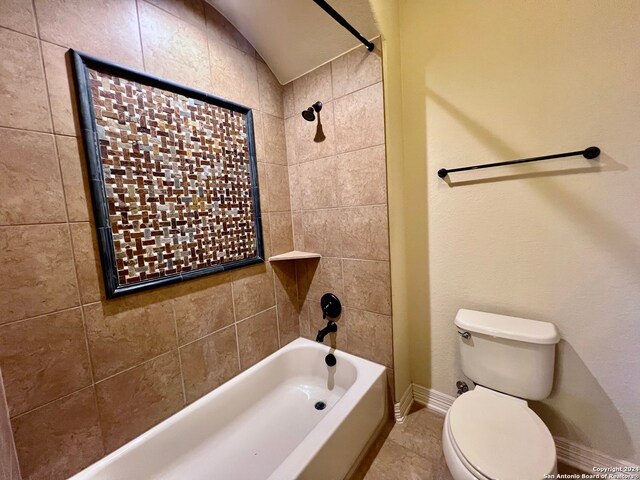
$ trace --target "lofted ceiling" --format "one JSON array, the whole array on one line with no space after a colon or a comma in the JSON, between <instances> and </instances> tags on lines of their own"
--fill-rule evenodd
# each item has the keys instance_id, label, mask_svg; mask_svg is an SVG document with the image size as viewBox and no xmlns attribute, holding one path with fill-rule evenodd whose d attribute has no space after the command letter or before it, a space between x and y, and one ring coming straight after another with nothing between
<instances>
[{"instance_id":1,"label":"lofted ceiling","mask_svg":"<svg viewBox=\"0 0 640 480\"><path fill-rule=\"evenodd\" d=\"M206 0L212 5L234 25L254 47L268 65L281 83L285 84L358 46L360 42L311 0ZM330 5L344 17L366 38L371 39L380 35L368 0L329 0Z\"/></svg>"}]
</instances>

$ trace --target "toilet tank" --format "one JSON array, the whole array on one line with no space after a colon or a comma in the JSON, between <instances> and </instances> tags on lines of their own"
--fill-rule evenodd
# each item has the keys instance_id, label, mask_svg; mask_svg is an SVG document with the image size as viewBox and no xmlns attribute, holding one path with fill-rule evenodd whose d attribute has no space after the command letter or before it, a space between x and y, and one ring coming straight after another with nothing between
<instances>
[{"instance_id":1,"label":"toilet tank","mask_svg":"<svg viewBox=\"0 0 640 480\"><path fill-rule=\"evenodd\" d=\"M555 346L560 339L556 326L551 323L464 309L459 309L455 321L458 333L462 369L465 375L479 385L510 395L531 400L540 400L546 398L551 392L553 381L555 354Z\"/></svg>"}]
</instances>

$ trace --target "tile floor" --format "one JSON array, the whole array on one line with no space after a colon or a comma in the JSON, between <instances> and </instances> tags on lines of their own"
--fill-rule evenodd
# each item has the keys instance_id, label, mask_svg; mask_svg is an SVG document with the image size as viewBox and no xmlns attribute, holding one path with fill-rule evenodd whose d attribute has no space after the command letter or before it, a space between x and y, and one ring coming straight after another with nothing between
<instances>
[{"instance_id":1,"label":"tile floor","mask_svg":"<svg viewBox=\"0 0 640 480\"><path fill-rule=\"evenodd\" d=\"M430 411L420 405L414 405L405 422L401 424L389 423L383 430L378 439L367 454L359 467L350 480L453 480L445 462L441 442L441 438L444 416ZM560 473L568 474L581 472L565 465L559 464L558 469Z\"/></svg>"}]
</instances>

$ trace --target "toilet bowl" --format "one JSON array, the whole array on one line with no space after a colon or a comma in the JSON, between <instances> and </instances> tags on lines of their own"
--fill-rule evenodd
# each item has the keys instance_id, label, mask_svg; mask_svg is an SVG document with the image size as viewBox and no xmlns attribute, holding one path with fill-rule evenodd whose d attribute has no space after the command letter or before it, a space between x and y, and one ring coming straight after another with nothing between
<instances>
[{"instance_id":1,"label":"toilet bowl","mask_svg":"<svg viewBox=\"0 0 640 480\"><path fill-rule=\"evenodd\" d=\"M479 386L460 397L453 404L446 416L443 429L443 450L448 467L455 480L541 480L544 476L556 473L556 453L554 441L549 431L542 421L528 406L526 401Z\"/></svg>"},{"instance_id":2,"label":"toilet bowl","mask_svg":"<svg viewBox=\"0 0 640 480\"><path fill-rule=\"evenodd\" d=\"M443 450L447 464L454 480L539 480L556 472L556 451L553 437L543 422L529 407L526 400L543 400L552 390L555 347L560 338L555 324L483 312L461 309L455 317L463 373L477 384L475 388L456 399L447 413L443 428Z\"/></svg>"}]
</instances>

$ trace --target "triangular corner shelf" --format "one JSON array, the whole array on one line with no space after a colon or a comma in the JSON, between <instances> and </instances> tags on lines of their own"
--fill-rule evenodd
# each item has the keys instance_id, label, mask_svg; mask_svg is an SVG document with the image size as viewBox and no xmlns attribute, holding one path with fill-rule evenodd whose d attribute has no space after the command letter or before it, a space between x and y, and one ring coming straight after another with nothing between
<instances>
[{"instance_id":1,"label":"triangular corner shelf","mask_svg":"<svg viewBox=\"0 0 640 480\"><path fill-rule=\"evenodd\" d=\"M317 253L298 251L294 250L289 252L269 257L270 262L278 261L293 260L309 259L316 258L321 258L321 255Z\"/></svg>"}]
</instances>

